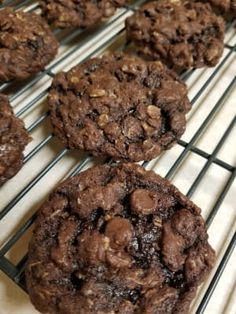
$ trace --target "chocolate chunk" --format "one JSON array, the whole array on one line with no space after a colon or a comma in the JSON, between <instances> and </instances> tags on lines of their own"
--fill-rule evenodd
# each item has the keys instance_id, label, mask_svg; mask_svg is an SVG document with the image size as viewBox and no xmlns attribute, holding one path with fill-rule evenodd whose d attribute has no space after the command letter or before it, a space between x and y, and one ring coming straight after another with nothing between
<instances>
[{"instance_id":1,"label":"chocolate chunk","mask_svg":"<svg viewBox=\"0 0 236 314\"><path fill-rule=\"evenodd\" d=\"M80 236L78 240L79 244L79 248L78 250L80 263L92 265L99 265L99 263L104 262L106 258L106 252L109 248L110 244L109 238L106 237L95 231L91 232L85 232Z\"/></svg>"},{"instance_id":2,"label":"chocolate chunk","mask_svg":"<svg viewBox=\"0 0 236 314\"><path fill-rule=\"evenodd\" d=\"M115 165L104 165L95 167L67 180L59 185L39 211L29 249L29 256L26 269L26 278L29 295L36 308L43 313L76 314L118 313L119 314L188 313L189 307L199 285L205 278L214 265L215 255L207 240L206 228L200 214L200 209L189 200L165 179L135 164L120 163ZM76 210L76 204L81 193L85 194L80 200L80 207L84 210Z\"/></svg>"},{"instance_id":3,"label":"chocolate chunk","mask_svg":"<svg viewBox=\"0 0 236 314\"><path fill-rule=\"evenodd\" d=\"M95 24L105 18L107 18L113 15L118 7L120 7L129 1L123 0L102 0L98 1L88 0L41 0L40 5L42 9L42 13L49 23L55 26L63 28L70 27L87 27Z\"/></svg>"},{"instance_id":4,"label":"chocolate chunk","mask_svg":"<svg viewBox=\"0 0 236 314\"><path fill-rule=\"evenodd\" d=\"M215 261L215 256L214 252L207 242L206 244L202 246L196 245L198 246L193 249L192 247L189 251L188 257L187 257L185 265L185 275L187 279L189 282L193 282L196 280L204 280L206 276L207 275L205 270L210 267L211 269L214 265Z\"/></svg>"},{"instance_id":5,"label":"chocolate chunk","mask_svg":"<svg viewBox=\"0 0 236 314\"><path fill-rule=\"evenodd\" d=\"M147 215L154 212L161 212L167 210L165 209L174 205L175 201L173 197L164 193L158 193L157 191L153 192L154 191L148 191L144 189L137 189L132 193L131 198L131 205L132 211L133 211L138 214L140 213L146 215Z\"/></svg>"},{"instance_id":6,"label":"chocolate chunk","mask_svg":"<svg viewBox=\"0 0 236 314\"><path fill-rule=\"evenodd\" d=\"M184 237L185 241L188 246L191 246L195 241L197 237L199 237L203 240L205 236L206 237L204 222L202 218L203 217L193 215L191 212L185 209L181 209L173 215L172 221L171 224L172 229L183 237Z\"/></svg>"},{"instance_id":7,"label":"chocolate chunk","mask_svg":"<svg viewBox=\"0 0 236 314\"><path fill-rule=\"evenodd\" d=\"M130 267L132 263L132 261L129 255L123 251L121 251L109 250L106 257L109 264L113 269L120 269Z\"/></svg>"},{"instance_id":8,"label":"chocolate chunk","mask_svg":"<svg viewBox=\"0 0 236 314\"><path fill-rule=\"evenodd\" d=\"M111 242L111 247L112 245L115 247L128 245L132 237L133 228L129 221L126 219L120 217L116 217L112 219L108 222L108 223L105 230L105 235L109 238Z\"/></svg>"},{"instance_id":9,"label":"chocolate chunk","mask_svg":"<svg viewBox=\"0 0 236 314\"><path fill-rule=\"evenodd\" d=\"M116 182L108 185L104 187L89 188L83 191L76 193L75 211L82 217L89 215L88 208L92 212L94 209L101 208L108 211L117 204L117 203L122 197L124 193L124 184Z\"/></svg>"},{"instance_id":10,"label":"chocolate chunk","mask_svg":"<svg viewBox=\"0 0 236 314\"><path fill-rule=\"evenodd\" d=\"M44 69L47 64L54 58L57 53L58 45L57 41L55 38L46 22L39 16L33 13L28 13L20 11L15 12L10 8L5 8L0 11L0 83L12 80L19 80L26 79L38 72Z\"/></svg>"},{"instance_id":11,"label":"chocolate chunk","mask_svg":"<svg viewBox=\"0 0 236 314\"><path fill-rule=\"evenodd\" d=\"M173 232L171 228L169 223L164 223L163 226L162 248L162 252L163 260L167 267L172 271L176 272L182 269L183 266L186 258L186 256L184 252L185 242L183 237Z\"/></svg>"},{"instance_id":12,"label":"chocolate chunk","mask_svg":"<svg viewBox=\"0 0 236 314\"><path fill-rule=\"evenodd\" d=\"M161 60L169 66L177 71L194 67L198 68L206 66L215 66L222 55L224 46L224 22L222 18L215 15L211 9L210 5L192 1L165 1L153 1L143 5L133 16L129 17L126 21L127 39L134 42L137 46L141 54L153 60Z\"/></svg>"},{"instance_id":13,"label":"chocolate chunk","mask_svg":"<svg viewBox=\"0 0 236 314\"><path fill-rule=\"evenodd\" d=\"M162 240L163 252L163 259L167 266L173 271L177 271L181 269L186 259L186 255L184 252L191 246L195 243L197 239L204 241L207 237L205 230L204 222L200 215L195 215L186 209L182 209L173 214L171 222L165 222L163 226L163 236Z\"/></svg>"},{"instance_id":14,"label":"chocolate chunk","mask_svg":"<svg viewBox=\"0 0 236 314\"><path fill-rule=\"evenodd\" d=\"M146 215L150 214L154 212L155 212L156 206L155 192L151 192L145 189L138 189L133 192L131 196L131 207L134 212Z\"/></svg>"},{"instance_id":15,"label":"chocolate chunk","mask_svg":"<svg viewBox=\"0 0 236 314\"><path fill-rule=\"evenodd\" d=\"M23 152L30 139L22 121L14 115L13 111L9 103L7 96L0 94L0 186L13 176L19 171L23 164Z\"/></svg>"},{"instance_id":16,"label":"chocolate chunk","mask_svg":"<svg viewBox=\"0 0 236 314\"><path fill-rule=\"evenodd\" d=\"M149 160L157 156L164 150L172 147L185 131L186 120L185 116L191 106L187 97L187 89L185 85L173 71L169 70L159 62L147 62L137 57L119 53L106 55L101 58L90 59L83 64L77 66L66 73L59 73L54 79L49 94L49 102L51 121L54 132L69 148L86 150L96 156L108 156L118 160L136 161Z\"/></svg>"}]
</instances>

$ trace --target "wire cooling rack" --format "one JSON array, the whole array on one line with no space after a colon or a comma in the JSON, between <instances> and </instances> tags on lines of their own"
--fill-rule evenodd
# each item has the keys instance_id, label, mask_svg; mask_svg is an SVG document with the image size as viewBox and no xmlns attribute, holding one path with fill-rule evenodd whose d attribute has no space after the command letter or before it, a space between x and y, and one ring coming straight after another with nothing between
<instances>
[{"instance_id":1,"label":"wire cooling rack","mask_svg":"<svg viewBox=\"0 0 236 314\"><path fill-rule=\"evenodd\" d=\"M189 197L201 207L205 218L211 242L217 253L217 263L208 280L200 289L197 297L191 308L191 313L236 313L236 252L235 247L236 241L235 180L236 170L235 165L236 153L235 149L236 121L235 110L236 88L236 40L235 19L227 24L224 54L216 68L187 71L181 75L189 87L189 95L193 107L188 116L187 130L176 146L152 161L142 163L146 168L154 170L174 183ZM24 271L27 254L27 249L37 209L51 190L65 177L73 176L90 166L104 161L76 151L68 151L51 133L46 101L47 92L53 77L58 71L67 70L89 58L100 54L107 50L120 50L129 49L125 42L124 22L143 1L134 1L129 5L123 7L107 22L88 30L53 30L60 43L59 55L45 70L27 81L0 85L0 91L8 94L16 115L24 120L32 139L26 150L23 167L19 173L2 187L0 193L0 269L21 288L25 290ZM38 3L30 0L23 1L8 0L0 8L9 5L18 10L39 12Z\"/></svg>"}]
</instances>

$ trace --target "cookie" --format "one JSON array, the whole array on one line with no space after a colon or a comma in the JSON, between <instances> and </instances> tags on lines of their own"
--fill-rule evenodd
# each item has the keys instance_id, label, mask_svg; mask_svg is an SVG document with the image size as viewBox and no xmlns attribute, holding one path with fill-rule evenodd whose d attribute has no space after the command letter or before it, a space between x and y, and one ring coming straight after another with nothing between
<instances>
[{"instance_id":1,"label":"cookie","mask_svg":"<svg viewBox=\"0 0 236 314\"><path fill-rule=\"evenodd\" d=\"M135 43L141 54L149 58L157 60L161 60L169 66L177 71L194 67L197 68L207 66L211 67L216 65L222 55L224 46L223 42L224 38L224 31L225 27L224 20L214 14L209 4L197 3L186 1L182 3L177 1L155 1L144 5L132 16L126 20L127 39Z\"/></svg>"},{"instance_id":2,"label":"cookie","mask_svg":"<svg viewBox=\"0 0 236 314\"><path fill-rule=\"evenodd\" d=\"M221 14L225 17L236 17L236 0L201 0L201 1L206 3L210 3L212 7L216 12L217 14Z\"/></svg>"},{"instance_id":3,"label":"cookie","mask_svg":"<svg viewBox=\"0 0 236 314\"><path fill-rule=\"evenodd\" d=\"M80 27L82 28L94 25L95 24L105 18L112 16L117 8L125 4L128 0L102 0L98 1L88 0L41 0L40 3L42 10L42 14L47 20L51 24L57 27L63 28L70 27Z\"/></svg>"},{"instance_id":4,"label":"cookie","mask_svg":"<svg viewBox=\"0 0 236 314\"><path fill-rule=\"evenodd\" d=\"M25 147L29 141L29 136L26 130L22 121L14 115L13 111L9 104L7 96L0 94L0 186L13 176L19 171L22 166L23 162L23 152Z\"/></svg>"},{"instance_id":5,"label":"cookie","mask_svg":"<svg viewBox=\"0 0 236 314\"><path fill-rule=\"evenodd\" d=\"M60 73L55 76L49 94L49 101L50 114L53 131L69 148L85 150L96 156L108 156L116 160L127 160L131 161L150 160L175 144L184 132L186 123L185 114L191 108L187 95L187 88L174 72L168 69L159 62L147 62L135 56L119 53L106 55L101 58L95 58L73 68L67 73Z\"/></svg>"},{"instance_id":6,"label":"cookie","mask_svg":"<svg viewBox=\"0 0 236 314\"><path fill-rule=\"evenodd\" d=\"M200 213L200 209L189 200L165 179L135 164L126 163L114 166L104 165L92 168L64 182L50 195L49 199L40 209L30 245L26 273L26 279L29 295L36 308L43 313L76 314L104 314L108 313L131 314L155 313L162 314L186 313L200 283L204 280L214 264L215 254L209 244L205 225Z\"/></svg>"},{"instance_id":7,"label":"cookie","mask_svg":"<svg viewBox=\"0 0 236 314\"><path fill-rule=\"evenodd\" d=\"M44 69L44 68L55 56L57 52L58 46L57 40L55 38L46 22L39 16L33 13L27 13L19 11L15 12L11 8L6 8L0 11L0 83L12 80L19 80L26 79L38 72Z\"/></svg>"}]
</instances>

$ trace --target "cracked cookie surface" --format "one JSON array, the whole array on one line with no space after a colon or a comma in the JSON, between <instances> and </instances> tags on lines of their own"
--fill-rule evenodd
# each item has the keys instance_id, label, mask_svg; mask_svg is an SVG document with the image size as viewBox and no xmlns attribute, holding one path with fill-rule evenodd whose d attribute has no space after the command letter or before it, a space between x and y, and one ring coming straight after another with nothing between
<instances>
[{"instance_id":1,"label":"cracked cookie surface","mask_svg":"<svg viewBox=\"0 0 236 314\"><path fill-rule=\"evenodd\" d=\"M224 28L224 20L220 17L214 14L209 4L200 3L196 3L188 1L177 1L173 2L167 1L155 1L144 5L132 16L126 19L126 23L127 39L134 42L141 54L150 58L160 60L177 71L194 67L215 66L218 62L223 52Z\"/></svg>"},{"instance_id":2,"label":"cracked cookie surface","mask_svg":"<svg viewBox=\"0 0 236 314\"><path fill-rule=\"evenodd\" d=\"M165 179L137 165L127 163L114 166L105 165L92 168L60 184L39 211L32 240L29 249L29 257L26 269L26 279L29 294L34 305L41 313L80 314L116 313L123 314L147 314L151 313L166 314L186 313L199 285L205 278L214 265L215 255L207 240L207 234L204 222L200 214L200 209L189 200Z\"/></svg>"},{"instance_id":3,"label":"cracked cookie surface","mask_svg":"<svg viewBox=\"0 0 236 314\"><path fill-rule=\"evenodd\" d=\"M20 11L15 12L10 8L6 8L0 11L0 83L12 80L19 80L26 79L40 71L56 56L58 47L57 41L46 22L39 16L33 13L28 13Z\"/></svg>"},{"instance_id":4,"label":"cracked cookie surface","mask_svg":"<svg viewBox=\"0 0 236 314\"><path fill-rule=\"evenodd\" d=\"M73 68L67 73L59 73L54 79L49 94L49 104L51 120L54 132L68 147L85 150L97 156L107 156L120 160L138 161L143 160L149 160L157 156L160 152L173 146L185 131L186 120L185 115L190 108L190 104L187 95L187 88L174 72L168 69L159 62L147 62L137 57L124 54L110 54L99 58L91 59Z\"/></svg>"},{"instance_id":5,"label":"cracked cookie surface","mask_svg":"<svg viewBox=\"0 0 236 314\"><path fill-rule=\"evenodd\" d=\"M22 166L23 162L23 152L25 147L29 141L29 136L26 130L22 121L14 115L13 111L9 103L7 96L0 94L0 186L13 176L19 171Z\"/></svg>"},{"instance_id":6,"label":"cracked cookie surface","mask_svg":"<svg viewBox=\"0 0 236 314\"><path fill-rule=\"evenodd\" d=\"M112 16L115 12L117 8L122 6L129 1L125 0L102 0L98 1L90 0L51 0L41 0L40 3L42 9L42 13L49 23L55 26L63 28L70 27L86 27L91 26L95 24L105 18Z\"/></svg>"}]
</instances>

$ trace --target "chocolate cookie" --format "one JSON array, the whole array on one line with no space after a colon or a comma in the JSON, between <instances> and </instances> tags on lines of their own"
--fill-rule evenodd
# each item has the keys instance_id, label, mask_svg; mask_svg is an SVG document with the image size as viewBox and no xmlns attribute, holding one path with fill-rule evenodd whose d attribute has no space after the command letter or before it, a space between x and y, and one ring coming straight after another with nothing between
<instances>
[{"instance_id":1,"label":"chocolate cookie","mask_svg":"<svg viewBox=\"0 0 236 314\"><path fill-rule=\"evenodd\" d=\"M29 136L26 130L25 130L23 122L19 118L15 117L12 109L9 104L7 96L0 94L0 186L5 182L16 174L20 169L22 165L23 161L23 151L25 147L29 141Z\"/></svg>"},{"instance_id":2,"label":"chocolate cookie","mask_svg":"<svg viewBox=\"0 0 236 314\"><path fill-rule=\"evenodd\" d=\"M186 86L173 71L169 70L159 62L147 62L137 57L124 54L111 54L98 58L90 59L83 64L75 67L66 73L59 73L54 79L49 94L49 108L54 132L69 148L85 150L97 156L109 156L115 159L132 161L149 160L159 155L161 151L170 148L185 131L185 114L190 108Z\"/></svg>"},{"instance_id":3,"label":"chocolate cookie","mask_svg":"<svg viewBox=\"0 0 236 314\"><path fill-rule=\"evenodd\" d=\"M221 14L226 17L232 17L232 16L236 17L236 0L201 0L201 1L206 3L210 3L212 7L216 12L217 14Z\"/></svg>"},{"instance_id":4,"label":"chocolate cookie","mask_svg":"<svg viewBox=\"0 0 236 314\"><path fill-rule=\"evenodd\" d=\"M119 164L115 166L104 165L92 168L62 183L50 196L39 212L29 250L29 256L26 271L27 288L32 301L36 308L43 313L76 314L103 314L107 313L134 314L168 314L186 313L199 285L205 278L214 265L215 255L207 240L207 234L204 222L200 214L200 209L189 200L165 179L135 164Z\"/></svg>"},{"instance_id":5,"label":"chocolate cookie","mask_svg":"<svg viewBox=\"0 0 236 314\"><path fill-rule=\"evenodd\" d=\"M18 80L25 79L38 72L44 69L44 68L55 56L57 52L58 44L47 23L38 15L32 13L18 12L20 11L14 12L11 8L6 8L0 11L0 82L4 82L15 79Z\"/></svg>"},{"instance_id":6,"label":"chocolate cookie","mask_svg":"<svg viewBox=\"0 0 236 314\"><path fill-rule=\"evenodd\" d=\"M95 24L105 18L112 16L115 12L116 8L120 7L125 4L128 0L102 0L98 1L88 0L41 0L40 3L42 9L42 13L49 23L61 28L70 27L87 27Z\"/></svg>"},{"instance_id":7,"label":"chocolate cookie","mask_svg":"<svg viewBox=\"0 0 236 314\"><path fill-rule=\"evenodd\" d=\"M161 60L176 70L181 70L193 67L198 68L205 66L215 66L218 62L223 52L224 28L224 22L222 18L215 15L212 10L209 4L197 3L186 1L182 3L177 1L173 2L169 1L155 1L144 5L132 16L126 20L127 39L134 42L138 47L140 53L152 59Z\"/></svg>"}]
</instances>

